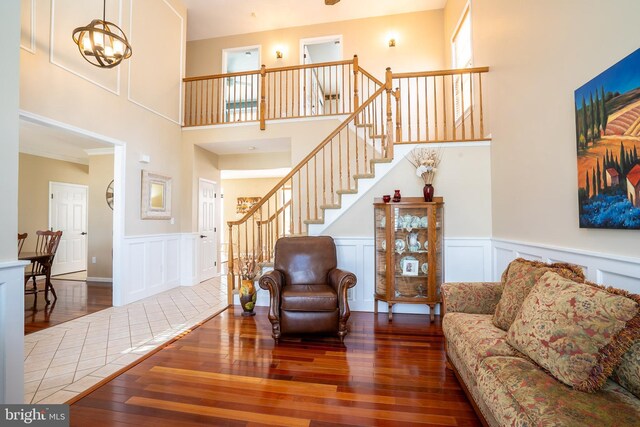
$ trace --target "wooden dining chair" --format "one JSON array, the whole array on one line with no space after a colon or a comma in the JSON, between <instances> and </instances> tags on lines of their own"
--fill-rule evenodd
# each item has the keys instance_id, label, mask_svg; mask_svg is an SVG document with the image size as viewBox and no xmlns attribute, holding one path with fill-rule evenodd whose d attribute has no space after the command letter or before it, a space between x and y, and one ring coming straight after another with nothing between
<instances>
[{"instance_id":1,"label":"wooden dining chair","mask_svg":"<svg viewBox=\"0 0 640 427\"><path fill-rule=\"evenodd\" d=\"M32 265L31 271L25 272L25 294L38 293L36 278L44 276L46 278L45 287L45 299L48 303L48 292L50 289L55 299L58 299L50 280L51 269L62 234L62 231L43 231L39 230L35 232L37 235L36 252L50 254L43 261L35 261ZM33 283L33 288L27 289L26 287L30 278Z\"/></svg>"},{"instance_id":2,"label":"wooden dining chair","mask_svg":"<svg viewBox=\"0 0 640 427\"><path fill-rule=\"evenodd\" d=\"M28 237L28 233L18 233L18 255L20 255L26 239Z\"/></svg>"}]
</instances>

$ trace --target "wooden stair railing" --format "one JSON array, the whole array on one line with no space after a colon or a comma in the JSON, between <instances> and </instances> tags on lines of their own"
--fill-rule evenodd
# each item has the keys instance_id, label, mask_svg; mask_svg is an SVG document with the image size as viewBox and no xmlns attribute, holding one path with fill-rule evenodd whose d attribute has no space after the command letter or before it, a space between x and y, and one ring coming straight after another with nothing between
<instances>
[{"instance_id":1,"label":"wooden stair railing","mask_svg":"<svg viewBox=\"0 0 640 427\"><path fill-rule=\"evenodd\" d=\"M396 127L396 143L420 143L488 140L485 125L483 97L483 74L489 71L488 67L471 68L409 73L392 73L396 99L395 113Z\"/></svg>"},{"instance_id":2,"label":"wooden stair railing","mask_svg":"<svg viewBox=\"0 0 640 427\"><path fill-rule=\"evenodd\" d=\"M273 68L267 68L263 65L259 70L184 78L184 126L200 126L246 122L259 122L263 131L268 120L350 114L358 108L361 95L369 98L382 83L358 65L358 58L355 54L353 59L348 60Z\"/></svg>"},{"instance_id":3,"label":"wooden stair railing","mask_svg":"<svg viewBox=\"0 0 640 427\"><path fill-rule=\"evenodd\" d=\"M305 235L308 224L322 223L324 210L340 208L340 195L357 192L357 180L373 177L373 164L381 162L389 162L393 155L393 137L384 130L392 131L391 100L393 96L391 86L391 74L388 70L386 83L380 86L352 113L255 205L240 220L228 222L228 238L229 250L228 275L229 291L237 287L236 273L243 260L255 259L260 263L269 263L273 258L273 249L277 239L284 236Z\"/></svg>"}]
</instances>

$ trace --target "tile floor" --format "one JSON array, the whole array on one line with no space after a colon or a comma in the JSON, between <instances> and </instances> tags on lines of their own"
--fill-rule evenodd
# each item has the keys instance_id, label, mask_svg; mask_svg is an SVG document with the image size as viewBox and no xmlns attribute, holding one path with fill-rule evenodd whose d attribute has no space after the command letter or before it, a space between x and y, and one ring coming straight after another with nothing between
<instances>
[{"instance_id":1,"label":"tile floor","mask_svg":"<svg viewBox=\"0 0 640 427\"><path fill-rule=\"evenodd\" d=\"M82 392L200 322L227 307L226 280L215 278L192 287L175 288L155 296L120 307L113 307L25 336L25 403L63 403Z\"/></svg>"}]
</instances>

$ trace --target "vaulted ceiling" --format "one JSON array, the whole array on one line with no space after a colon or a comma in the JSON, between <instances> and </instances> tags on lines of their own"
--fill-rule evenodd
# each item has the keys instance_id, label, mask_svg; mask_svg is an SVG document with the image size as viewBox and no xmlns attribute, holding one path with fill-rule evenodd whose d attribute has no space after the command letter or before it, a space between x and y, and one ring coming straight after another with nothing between
<instances>
[{"instance_id":1,"label":"vaulted ceiling","mask_svg":"<svg viewBox=\"0 0 640 427\"><path fill-rule=\"evenodd\" d=\"M188 40L195 40L306 25L370 17L396 14L443 8L448 0L343 0L332 6L326 6L322 0L182 0L188 9Z\"/></svg>"}]
</instances>

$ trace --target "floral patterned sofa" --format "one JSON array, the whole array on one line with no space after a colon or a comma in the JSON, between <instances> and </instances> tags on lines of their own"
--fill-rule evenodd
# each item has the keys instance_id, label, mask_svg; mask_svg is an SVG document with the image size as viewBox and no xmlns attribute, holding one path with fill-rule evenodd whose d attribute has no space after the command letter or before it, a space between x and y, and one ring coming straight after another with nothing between
<instances>
[{"instance_id":1,"label":"floral patterned sofa","mask_svg":"<svg viewBox=\"0 0 640 427\"><path fill-rule=\"evenodd\" d=\"M518 259L510 264L499 282L465 283L447 283L442 285L444 305L443 331L446 339L449 362L484 425L496 426L640 426L640 296L586 282L581 269L564 263L548 264Z\"/></svg>"}]
</instances>

